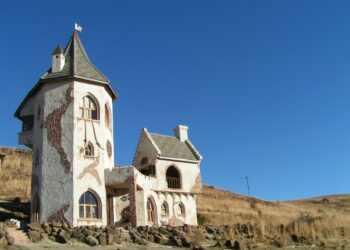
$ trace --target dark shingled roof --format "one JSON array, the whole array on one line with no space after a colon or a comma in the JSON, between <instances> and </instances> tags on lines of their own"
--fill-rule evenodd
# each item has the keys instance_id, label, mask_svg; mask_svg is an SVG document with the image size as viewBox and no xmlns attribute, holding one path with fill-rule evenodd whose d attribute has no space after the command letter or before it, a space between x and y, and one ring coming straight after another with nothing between
<instances>
[{"instance_id":1,"label":"dark shingled roof","mask_svg":"<svg viewBox=\"0 0 350 250\"><path fill-rule=\"evenodd\" d=\"M101 85L105 87L114 100L117 96L117 95L112 88L108 79L92 64L87 55L78 35L76 30L71 37L64 51L65 59L65 64L62 70L58 72L53 73L51 68L41 77L37 83L29 92L18 108L14 116L19 117L20 112L25 104L36 92L44 83L52 80L72 77L89 81L90 82ZM60 49L59 45L55 50L54 53L58 52Z\"/></svg>"},{"instance_id":2,"label":"dark shingled roof","mask_svg":"<svg viewBox=\"0 0 350 250\"><path fill-rule=\"evenodd\" d=\"M162 135L151 133L149 133L154 142L158 147L161 152L161 156L165 157L190 160L196 161L201 159L197 152L196 154L194 148L191 148L190 144L188 141L182 142L176 137L172 136Z\"/></svg>"},{"instance_id":3,"label":"dark shingled roof","mask_svg":"<svg viewBox=\"0 0 350 250\"><path fill-rule=\"evenodd\" d=\"M40 79L47 79L65 76L79 76L107 83L108 85L109 80L92 64L87 55L81 42L77 32L74 32L67 46L64 51L65 59L65 64L62 70L58 72L52 73L51 67Z\"/></svg>"}]
</instances>

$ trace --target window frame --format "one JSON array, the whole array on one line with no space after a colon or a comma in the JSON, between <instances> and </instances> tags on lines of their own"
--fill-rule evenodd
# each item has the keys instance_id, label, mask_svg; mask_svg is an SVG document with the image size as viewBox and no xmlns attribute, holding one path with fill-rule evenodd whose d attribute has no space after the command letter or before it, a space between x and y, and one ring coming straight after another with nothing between
<instances>
[{"instance_id":1,"label":"window frame","mask_svg":"<svg viewBox=\"0 0 350 250\"><path fill-rule=\"evenodd\" d=\"M97 100L90 94L89 94L82 97L79 104L79 118L82 119L87 120L98 121L100 120L99 113L99 104ZM93 106L95 107L90 107Z\"/></svg>"},{"instance_id":2,"label":"window frame","mask_svg":"<svg viewBox=\"0 0 350 250\"><path fill-rule=\"evenodd\" d=\"M97 220L102 218L101 203L101 202L100 198L96 192L91 189L89 189L81 195L79 199L79 219L82 220ZM90 194L90 204L88 203L86 203L86 195L89 194ZM81 216L81 207L83 210L83 216ZM96 212L95 213L96 216L93 216L93 215L94 208ZM92 204L93 198L96 204ZM83 203L81 203L81 199L84 198ZM88 210L89 212L89 216L87 216Z\"/></svg>"}]
</instances>

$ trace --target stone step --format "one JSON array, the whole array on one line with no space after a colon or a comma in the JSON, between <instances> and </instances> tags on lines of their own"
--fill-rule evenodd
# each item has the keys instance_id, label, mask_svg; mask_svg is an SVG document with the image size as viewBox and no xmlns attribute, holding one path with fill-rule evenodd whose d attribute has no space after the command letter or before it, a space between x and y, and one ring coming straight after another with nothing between
<instances>
[{"instance_id":1,"label":"stone step","mask_svg":"<svg viewBox=\"0 0 350 250\"><path fill-rule=\"evenodd\" d=\"M25 232L22 231L24 230L13 228L7 228L8 230L9 235L13 237L15 240L15 244L26 244L30 243L30 241Z\"/></svg>"}]
</instances>

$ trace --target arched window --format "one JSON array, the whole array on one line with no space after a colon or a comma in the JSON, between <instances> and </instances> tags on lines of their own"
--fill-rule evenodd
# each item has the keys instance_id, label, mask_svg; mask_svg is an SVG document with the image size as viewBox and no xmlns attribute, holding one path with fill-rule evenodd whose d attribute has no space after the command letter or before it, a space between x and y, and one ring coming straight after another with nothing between
<instances>
[{"instance_id":1,"label":"arched window","mask_svg":"<svg viewBox=\"0 0 350 250\"><path fill-rule=\"evenodd\" d=\"M81 196L79 200L79 218L88 219L95 219L99 218L99 204L98 200L92 192L88 191L81 195Z\"/></svg>"},{"instance_id":2,"label":"arched window","mask_svg":"<svg viewBox=\"0 0 350 250\"><path fill-rule=\"evenodd\" d=\"M178 206L178 209L177 214L180 216L185 216L185 208L182 202L180 202Z\"/></svg>"},{"instance_id":3,"label":"arched window","mask_svg":"<svg viewBox=\"0 0 350 250\"><path fill-rule=\"evenodd\" d=\"M141 160L141 166L148 164L148 158L147 157L143 157Z\"/></svg>"},{"instance_id":4,"label":"arched window","mask_svg":"<svg viewBox=\"0 0 350 250\"><path fill-rule=\"evenodd\" d=\"M166 174L166 179L168 188L179 189L181 188L181 180L179 171L173 166L171 166L167 169Z\"/></svg>"},{"instance_id":5,"label":"arched window","mask_svg":"<svg viewBox=\"0 0 350 250\"><path fill-rule=\"evenodd\" d=\"M125 223L130 222L130 208L129 206L125 208L122 210L122 222Z\"/></svg>"},{"instance_id":6,"label":"arched window","mask_svg":"<svg viewBox=\"0 0 350 250\"><path fill-rule=\"evenodd\" d=\"M85 147L85 155L88 156L94 156L94 147L92 143L90 142L88 142Z\"/></svg>"},{"instance_id":7,"label":"arched window","mask_svg":"<svg viewBox=\"0 0 350 250\"><path fill-rule=\"evenodd\" d=\"M166 201L164 201L161 207L161 214L163 215L167 215L169 213L169 209L168 205Z\"/></svg>"},{"instance_id":8,"label":"arched window","mask_svg":"<svg viewBox=\"0 0 350 250\"><path fill-rule=\"evenodd\" d=\"M148 223L153 224L155 221L155 215L154 206L151 199L149 198L148 197L147 204L147 219Z\"/></svg>"},{"instance_id":9,"label":"arched window","mask_svg":"<svg viewBox=\"0 0 350 250\"><path fill-rule=\"evenodd\" d=\"M97 103L93 98L89 96L86 96L82 98L80 104L80 117L84 119L98 120L98 107Z\"/></svg>"},{"instance_id":10,"label":"arched window","mask_svg":"<svg viewBox=\"0 0 350 250\"><path fill-rule=\"evenodd\" d=\"M110 109L108 103L106 103L105 106L105 124L107 127L111 127L111 114Z\"/></svg>"}]
</instances>

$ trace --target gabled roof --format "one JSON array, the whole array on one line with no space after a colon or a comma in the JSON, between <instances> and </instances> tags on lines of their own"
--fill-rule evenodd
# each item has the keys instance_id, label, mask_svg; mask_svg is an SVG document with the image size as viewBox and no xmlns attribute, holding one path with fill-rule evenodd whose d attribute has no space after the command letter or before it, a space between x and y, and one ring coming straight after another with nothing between
<instances>
[{"instance_id":1,"label":"gabled roof","mask_svg":"<svg viewBox=\"0 0 350 250\"><path fill-rule=\"evenodd\" d=\"M159 156L168 158L179 159L194 161L201 161L202 157L192 144L188 138L185 142L181 142L178 138L174 136L162 135L154 133L149 133L146 128L144 131L148 134L150 139L158 152Z\"/></svg>"},{"instance_id":2,"label":"gabled roof","mask_svg":"<svg viewBox=\"0 0 350 250\"><path fill-rule=\"evenodd\" d=\"M77 32L75 31L72 35L64 51L65 60L65 64L61 71L57 72L52 72L52 69L47 70L37 83L29 92L18 108L14 115L19 118L19 114L22 108L25 104L36 92L44 83L51 81L67 78L75 78L87 81L96 84L104 86L109 93L112 97L113 100L117 97L117 93L113 90L107 77L102 74L93 64L89 59L81 42ZM58 46L53 53L53 55L60 50L60 47Z\"/></svg>"}]
</instances>

